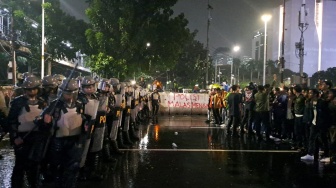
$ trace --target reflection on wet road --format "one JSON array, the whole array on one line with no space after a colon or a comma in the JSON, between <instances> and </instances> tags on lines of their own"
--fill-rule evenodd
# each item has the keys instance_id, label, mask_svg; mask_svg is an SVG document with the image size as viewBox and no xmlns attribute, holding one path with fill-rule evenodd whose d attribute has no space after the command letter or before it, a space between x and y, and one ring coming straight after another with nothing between
<instances>
[{"instance_id":1,"label":"reflection on wet road","mask_svg":"<svg viewBox=\"0 0 336 188\"><path fill-rule=\"evenodd\" d=\"M253 138L249 140L246 136L236 137L227 136L225 128L215 127L210 126L204 122L205 116L181 116L171 117L165 116L159 118L157 123L146 125L142 125L138 128L141 139L133 149L124 150L125 154L117 158L117 162L112 164L104 164L105 181L100 182L79 182L79 187L101 187L105 188L120 187L158 187L162 188L167 187L264 187L336 187L336 167L319 163L308 164L300 161L300 154L294 150L290 150L289 144L258 142ZM5 158L0 161L0 178L1 188L8 185L13 164L13 152L9 149L0 149Z\"/></svg>"}]
</instances>

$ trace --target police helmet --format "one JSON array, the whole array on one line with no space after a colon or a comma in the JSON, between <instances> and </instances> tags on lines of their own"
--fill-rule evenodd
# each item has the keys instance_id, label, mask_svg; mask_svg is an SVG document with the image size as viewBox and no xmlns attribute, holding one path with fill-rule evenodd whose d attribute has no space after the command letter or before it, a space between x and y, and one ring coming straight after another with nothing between
<instances>
[{"instance_id":1,"label":"police helmet","mask_svg":"<svg viewBox=\"0 0 336 188\"><path fill-rule=\"evenodd\" d=\"M62 81L62 83L59 88L61 90L64 92L73 92L78 91L79 88L78 85L77 81L74 79L66 79Z\"/></svg>"},{"instance_id":2,"label":"police helmet","mask_svg":"<svg viewBox=\"0 0 336 188\"><path fill-rule=\"evenodd\" d=\"M67 78L63 75L61 74L56 74L52 76L57 80L58 84L58 85L62 84L62 81Z\"/></svg>"},{"instance_id":3,"label":"police helmet","mask_svg":"<svg viewBox=\"0 0 336 188\"><path fill-rule=\"evenodd\" d=\"M29 76L31 77L26 77L23 82L21 86L24 89L31 89L38 88L41 84L41 80L38 78L34 76Z\"/></svg>"},{"instance_id":4,"label":"police helmet","mask_svg":"<svg viewBox=\"0 0 336 188\"><path fill-rule=\"evenodd\" d=\"M45 76L44 76L42 80L42 87L46 87L55 88L58 86L58 82L57 81L53 76L49 75Z\"/></svg>"},{"instance_id":5,"label":"police helmet","mask_svg":"<svg viewBox=\"0 0 336 188\"><path fill-rule=\"evenodd\" d=\"M115 86L119 84L119 80L116 78L111 78L110 80L110 84L113 86Z\"/></svg>"},{"instance_id":6,"label":"police helmet","mask_svg":"<svg viewBox=\"0 0 336 188\"><path fill-rule=\"evenodd\" d=\"M85 86L94 85L96 82L96 80L90 76L84 76L81 83L81 87Z\"/></svg>"},{"instance_id":7,"label":"police helmet","mask_svg":"<svg viewBox=\"0 0 336 188\"><path fill-rule=\"evenodd\" d=\"M79 89L77 81L74 79L67 79L63 80L61 85L60 85L58 89L58 93L57 96L61 98L59 99L66 102L72 102L72 103L77 100L78 96L78 89ZM67 96L66 98L64 95L65 93Z\"/></svg>"},{"instance_id":8,"label":"police helmet","mask_svg":"<svg viewBox=\"0 0 336 188\"><path fill-rule=\"evenodd\" d=\"M34 74L29 72L25 72L24 74L23 72L21 77L23 80L28 77L34 77L35 75Z\"/></svg>"},{"instance_id":9,"label":"police helmet","mask_svg":"<svg viewBox=\"0 0 336 188\"><path fill-rule=\"evenodd\" d=\"M103 78L103 79L100 80L98 84L98 88L96 89L103 91L105 91L105 87L110 87L110 84L108 79Z\"/></svg>"}]
</instances>

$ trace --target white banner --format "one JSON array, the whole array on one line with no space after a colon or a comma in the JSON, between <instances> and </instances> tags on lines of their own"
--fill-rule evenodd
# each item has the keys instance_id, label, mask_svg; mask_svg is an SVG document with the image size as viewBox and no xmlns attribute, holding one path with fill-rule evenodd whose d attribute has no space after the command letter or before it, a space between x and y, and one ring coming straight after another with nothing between
<instances>
[{"instance_id":1,"label":"white banner","mask_svg":"<svg viewBox=\"0 0 336 188\"><path fill-rule=\"evenodd\" d=\"M161 94L160 92L161 101L160 108L160 112L164 113L173 114L177 113L188 114L207 114L209 96L208 94L190 93L180 93L166 92L162 92Z\"/></svg>"}]
</instances>

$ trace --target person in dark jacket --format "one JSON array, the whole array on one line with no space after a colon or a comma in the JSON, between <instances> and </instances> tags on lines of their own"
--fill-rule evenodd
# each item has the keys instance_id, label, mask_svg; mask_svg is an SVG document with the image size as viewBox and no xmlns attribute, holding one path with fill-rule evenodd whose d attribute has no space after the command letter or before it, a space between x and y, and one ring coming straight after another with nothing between
<instances>
[{"instance_id":1,"label":"person in dark jacket","mask_svg":"<svg viewBox=\"0 0 336 188\"><path fill-rule=\"evenodd\" d=\"M330 126L330 111L328 107L329 100L325 100L322 98L317 98L317 94L316 90L310 90L309 92L309 96L312 96L313 111L311 112L313 115L312 123L310 132L309 143L308 154L302 157L301 156L301 160L318 160L319 144L317 140L319 136L321 140L323 145L324 151L324 155L325 157L320 161L323 162L327 162L328 159L330 163L329 152L328 140L327 136L328 130Z\"/></svg>"},{"instance_id":2,"label":"person in dark jacket","mask_svg":"<svg viewBox=\"0 0 336 188\"><path fill-rule=\"evenodd\" d=\"M331 92L329 92L330 103L329 104L330 115L331 119L330 124L331 125L329 130L330 140L330 150L331 162L334 164L336 164L336 90L334 89L332 89Z\"/></svg>"},{"instance_id":3,"label":"person in dark jacket","mask_svg":"<svg viewBox=\"0 0 336 188\"><path fill-rule=\"evenodd\" d=\"M261 132L261 123L264 125L265 129L266 137L266 141L269 142L270 140L270 127L269 108L269 97L268 93L262 85L259 85L258 88L258 93L255 94L256 107L255 110L256 111L255 120L256 133L259 141L263 140Z\"/></svg>"},{"instance_id":4,"label":"person in dark jacket","mask_svg":"<svg viewBox=\"0 0 336 188\"><path fill-rule=\"evenodd\" d=\"M246 123L246 128L248 132L248 135L250 138L253 132L252 129L252 124L254 119L255 111L255 101L254 96L256 92L255 88L254 88L253 84L250 84L249 86L245 88L245 90L243 94L244 110L244 114L243 119L241 125L243 128Z\"/></svg>"},{"instance_id":5,"label":"person in dark jacket","mask_svg":"<svg viewBox=\"0 0 336 188\"><path fill-rule=\"evenodd\" d=\"M307 89L309 90L304 90L303 94L306 99L305 101L305 105L302 122L304 127L304 132L306 139L307 137L308 142L305 143L308 144L304 147L308 148L309 146L309 142L311 126L312 126L312 121L314 117L313 111L314 107L313 103L313 99L315 99L315 97L318 97L318 90L314 89ZM315 96L315 95L317 91L317 96Z\"/></svg>"},{"instance_id":6,"label":"person in dark jacket","mask_svg":"<svg viewBox=\"0 0 336 188\"><path fill-rule=\"evenodd\" d=\"M293 88L294 93L296 96L295 100L294 101L294 131L296 139L296 144L295 144L293 149L298 149L302 150L304 146L304 142L306 142L306 140L304 132L304 127L302 122L303 118L304 109L305 103L305 99L302 93L302 89L301 86L297 85Z\"/></svg>"},{"instance_id":7,"label":"person in dark jacket","mask_svg":"<svg viewBox=\"0 0 336 188\"><path fill-rule=\"evenodd\" d=\"M152 105L152 115L153 119L158 115L159 107L161 101L160 96L160 95L157 89L156 88L152 94L151 93Z\"/></svg>"},{"instance_id":8,"label":"person in dark jacket","mask_svg":"<svg viewBox=\"0 0 336 188\"><path fill-rule=\"evenodd\" d=\"M285 136L284 126L286 118L287 103L288 103L287 99L287 95L283 92L280 91L280 88L275 88L274 93L275 95L275 99L274 99L272 108L273 112L274 120L274 136L277 138L284 138Z\"/></svg>"},{"instance_id":9,"label":"person in dark jacket","mask_svg":"<svg viewBox=\"0 0 336 188\"><path fill-rule=\"evenodd\" d=\"M232 135L234 136L238 136L237 129L237 128L239 125L241 114L242 106L241 95L238 91L238 87L237 85L233 85L232 88L232 92L228 97L229 114L230 118L228 124L228 134L230 133L230 129L232 124L233 124L233 130ZM241 131L243 131L243 127L241 127Z\"/></svg>"}]
</instances>

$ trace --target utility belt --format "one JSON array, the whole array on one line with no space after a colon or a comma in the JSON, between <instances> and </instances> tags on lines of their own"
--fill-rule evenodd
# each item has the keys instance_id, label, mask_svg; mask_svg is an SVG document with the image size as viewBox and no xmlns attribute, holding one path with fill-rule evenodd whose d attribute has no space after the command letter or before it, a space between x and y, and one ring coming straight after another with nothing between
<instances>
[{"instance_id":1,"label":"utility belt","mask_svg":"<svg viewBox=\"0 0 336 188\"><path fill-rule=\"evenodd\" d=\"M81 136L81 134L77 135L76 135L61 137L54 137L55 140L74 140L78 141L78 140Z\"/></svg>"},{"instance_id":2,"label":"utility belt","mask_svg":"<svg viewBox=\"0 0 336 188\"><path fill-rule=\"evenodd\" d=\"M28 133L30 132L18 132L17 135L18 137L23 138L24 138L25 141L30 140L36 139L37 138L44 133L37 131L31 131L33 132ZM30 134L27 136L25 135Z\"/></svg>"}]
</instances>

